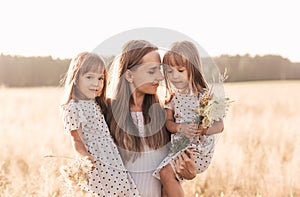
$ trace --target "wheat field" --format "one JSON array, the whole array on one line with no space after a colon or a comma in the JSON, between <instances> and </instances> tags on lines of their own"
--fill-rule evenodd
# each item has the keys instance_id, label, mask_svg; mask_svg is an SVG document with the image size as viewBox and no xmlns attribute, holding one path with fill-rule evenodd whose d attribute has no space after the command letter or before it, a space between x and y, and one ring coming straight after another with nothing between
<instances>
[{"instance_id":1,"label":"wheat field","mask_svg":"<svg viewBox=\"0 0 300 197\"><path fill-rule=\"evenodd\" d=\"M204 173L198 175L194 180L185 182L183 186L186 196L223 196L230 197L234 196L279 197L292 197L300 196L300 136L298 126L300 122L300 81L276 82L278 81L268 82L234 83L225 85L226 96L231 98L234 102L225 120L225 129L218 141L211 165ZM63 128L58 109L59 102L63 89L54 87L48 88L0 88L0 193L0 197L21 196L54 197L66 195L67 190L59 176L59 166L68 163L67 159L57 158L45 158L44 155L53 155L74 157L69 137L63 133ZM73 196L89 196L86 192L75 191Z\"/></svg>"}]
</instances>

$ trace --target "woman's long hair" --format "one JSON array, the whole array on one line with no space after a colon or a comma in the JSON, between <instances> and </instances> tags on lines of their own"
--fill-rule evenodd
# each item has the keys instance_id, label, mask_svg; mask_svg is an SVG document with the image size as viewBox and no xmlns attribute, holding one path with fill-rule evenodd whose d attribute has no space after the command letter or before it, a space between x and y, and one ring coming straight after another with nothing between
<instances>
[{"instance_id":1,"label":"woman's long hair","mask_svg":"<svg viewBox=\"0 0 300 197\"><path fill-rule=\"evenodd\" d=\"M190 88L193 93L198 93L203 91L208 88L207 83L203 75L201 61L200 56L196 47L192 42L188 41L182 41L178 42L174 42L166 53L163 58L164 71L166 86L167 93L166 94L166 101L169 102L173 96L174 92L171 87L170 83L168 79L166 66L183 66L187 69L189 82L190 82Z\"/></svg>"},{"instance_id":2,"label":"woman's long hair","mask_svg":"<svg viewBox=\"0 0 300 197\"><path fill-rule=\"evenodd\" d=\"M145 94L142 106L146 136L139 136L138 129L134 123L130 111L130 107L133 103L132 92L128 82L125 77L125 74L128 69L135 70L142 62L142 58L147 54L158 49L157 47L145 40L133 40L126 43L123 47L121 56L114 63L113 67L114 71L112 74L112 82L116 82L115 87L109 87L114 91L114 95L112 99L111 108L107 116L107 119L111 134L118 146L123 149L137 153L143 152L144 148L141 140L144 139L146 144L152 149L156 149L162 147L169 141L168 134L166 131L164 126L165 122L165 113L163 107L161 106L157 95ZM131 158L122 157L127 161Z\"/></svg>"}]
</instances>

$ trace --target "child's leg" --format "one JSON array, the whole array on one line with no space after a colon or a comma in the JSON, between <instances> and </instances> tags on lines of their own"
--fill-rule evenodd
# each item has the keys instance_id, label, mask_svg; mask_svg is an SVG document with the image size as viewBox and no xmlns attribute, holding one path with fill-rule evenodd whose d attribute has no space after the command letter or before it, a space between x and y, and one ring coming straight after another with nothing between
<instances>
[{"instance_id":1,"label":"child's leg","mask_svg":"<svg viewBox=\"0 0 300 197\"><path fill-rule=\"evenodd\" d=\"M175 174L170 164L168 164L168 165L161 169L160 172L160 180L162 184L162 197L183 197L184 195L183 189L180 183L176 178Z\"/></svg>"}]
</instances>

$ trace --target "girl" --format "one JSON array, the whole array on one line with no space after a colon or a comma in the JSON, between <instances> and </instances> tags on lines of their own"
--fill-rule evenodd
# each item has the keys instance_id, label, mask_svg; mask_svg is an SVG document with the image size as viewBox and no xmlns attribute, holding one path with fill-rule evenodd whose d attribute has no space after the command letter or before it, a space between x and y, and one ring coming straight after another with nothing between
<instances>
[{"instance_id":1,"label":"girl","mask_svg":"<svg viewBox=\"0 0 300 197\"><path fill-rule=\"evenodd\" d=\"M81 157L88 157L95 167L89 175L89 181L85 188L89 191L98 196L140 196L133 181L128 172L124 167L120 156L118 150L111 137L103 115L107 111L106 98L106 91L107 75L104 62L98 55L92 53L84 52L77 55L71 62L66 76L65 85L65 93L62 102L64 128L67 133L71 135L73 146L77 154Z\"/></svg>"},{"instance_id":2,"label":"girl","mask_svg":"<svg viewBox=\"0 0 300 197\"><path fill-rule=\"evenodd\" d=\"M200 135L220 133L223 129L223 121L215 122L210 128L204 129L201 125L198 129L198 125L193 123L197 115L197 113L192 109L199 107L199 97L208 86L201 72L201 64L199 55L197 49L193 43L188 41L174 42L169 51L164 56L163 60L167 91L170 96L169 100L165 106L167 115L166 126L168 130L172 133L171 138L171 146L175 146L174 142L182 132L187 137L191 139L191 143L187 148L192 149L195 157L195 166L198 174L202 172L209 166L214 150L214 137L212 136L203 137ZM179 182L183 180L174 170L174 165L172 161L180 152L180 151L176 154L170 153L160 165L153 175L161 180L163 187L163 196L170 196L174 197L179 196L183 196L183 191ZM172 86L175 91L172 90Z\"/></svg>"},{"instance_id":3,"label":"girl","mask_svg":"<svg viewBox=\"0 0 300 197\"><path fill-rule=\"evenodd\" d=\"M169 135L165 128L165 111L159 101L157 93L159 82L163 80L163 76L160 70L161 60L156 46L144 40L131 40L124 45L119 60L116 60L113 66L112 82L115 82L115 86L112 85L111 89L114 94L112 102L112 106L107 118L111 133L119 148L126 168L128 169L134 180L140 192L143 197L161 197L161 182L151 175L163 159L167 156L168 152L167 145L169 141ZM181 175L188 179L194 178L197 171L189 170L184 170L187 165L189 169L194 169L194 162L192 152L190 159L183 153L182 158L186 159L176 163L176 167Z\"/></svg>"}]
</instances>

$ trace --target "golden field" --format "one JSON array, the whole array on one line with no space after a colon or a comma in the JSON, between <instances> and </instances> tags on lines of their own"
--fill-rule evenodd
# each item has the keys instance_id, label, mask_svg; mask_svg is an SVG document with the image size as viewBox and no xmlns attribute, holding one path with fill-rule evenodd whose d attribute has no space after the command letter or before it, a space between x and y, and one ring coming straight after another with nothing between
<instances>
[{"instance_id":1,"label":"golden field","mask_svg":"<svg viewBox=\"0 0 300 197\"><path fill-rule=\"evenodd\" d=\"M192 181L184 182L185 196L244 196L296 197L300 195L300 135L298 125L300 121L300 81L278 82L268 82L234 83L225 85L226 96L235 101L232 106L225 120L225 129L218 140L213 160L208 170L198 176ZM45 155L67 156L74 157L69 137L64 134L58 106L62 93L62 88L0 88L0 193L0 197L17 196L28 196L47 197L62 196L66 195L66 189L59 177L59 167L69 161L62 158L44 158ZM74 196L90 196L85 193L77 191Z\"/></svg>"}]
</instances>

